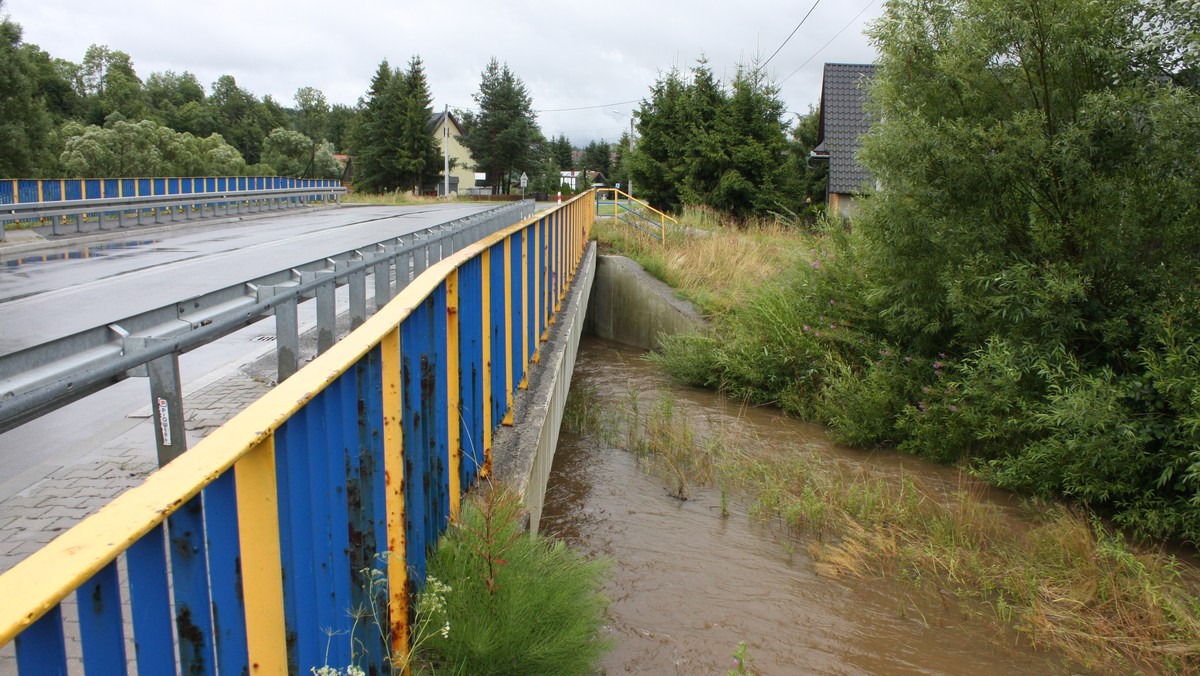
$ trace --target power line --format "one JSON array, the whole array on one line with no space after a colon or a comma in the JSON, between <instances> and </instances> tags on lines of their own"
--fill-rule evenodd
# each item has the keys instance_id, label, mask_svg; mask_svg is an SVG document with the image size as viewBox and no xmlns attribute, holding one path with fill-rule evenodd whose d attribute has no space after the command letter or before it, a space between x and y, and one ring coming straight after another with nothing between
<instances>
[{"instance_id":1,"label":"power line","mask_svg":"<svg viewBox=\"0 0 1200 676\"><path fill-rule=\"evenodd\" d=\"M784 41L766 61L760 67L764 69L770 62L791 39L819 4L821 0L816 0L812 6L798 24Z\"/></svg>"},{"instance_id":2,"label":"power line","mask_svg":"<svg viewBox=\"0 0 1200 676\"><path fill-rule=\"evenodd\" d=\"M535 113L543 113L566 112L605 108L636 103L640 103L641 99L596 105L555 109L536 109L529 111ZM481 112L479 109L467 106L456 106L451 104L449 108L462 111Z\"/></svg>"},{"instance_id":3,"label":"power line","mask_svg":"<svg viewBox=\"0 0 1200 676\"><path fill-rule=\"evenodd\" d=\"M865 7L828 41L790 74L779 82L777 86L780 86L797 73L809 63L835 40L856 21L864 13L878 1L872 0Z\"/></svg>"},{"instance_id":4,"label":"power line","mask_svg":"<svg viewBox=\"0 0 1200 676\"><path fill-rule=\"evenodd\" d=\"M625 101L607 104L569 108L553 109L544 109L532 111L537 113L558 112L563 112L585 110L601 108L605 108L611 106L615 106L636 103L640 103L642 99L637 99L635 100Z\"/></svg>"}]
</instances>

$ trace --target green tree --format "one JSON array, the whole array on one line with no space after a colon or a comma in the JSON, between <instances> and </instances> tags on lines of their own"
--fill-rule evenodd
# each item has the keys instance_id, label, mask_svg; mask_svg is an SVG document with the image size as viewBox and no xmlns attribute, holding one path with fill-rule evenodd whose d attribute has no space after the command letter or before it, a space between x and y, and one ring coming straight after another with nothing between
<instances>
[{"instance_id":1,"label":"green tree","mask_svg":"<svg viewBox=\"0 0 1200 676\"><path fill-rule=\"evenodd\" d=\"M432 100L421 59L417 56L413 56L403 76L400 102L401 108L400 134L396 161L397 173L402 186L409 187L418 195L428 186L433 185L441 174L442 162L441 152L431 132Z\"/></svg>"},{"instance_id":2,"label":"green tree","mask_svg":"<svg viewBox=\"0 0 1200 676\"><path fill-rule=\"evenodd\" d=\"M145 118L148 112L147 100L143 85L134 68L133 61L127 53L119 50L113 50L106 46L93 44L86 51L80 69L80 81L87 104L87 120L94 124L102 124L111 115L118 113L126 119L140 120Z\"/></svg>"},{"instance_id":3,"label":"green tree","mask_svg":"<svg viewBox=\"0 0 1200 676\"><path fill-rule=\"evenodd\" d=\"M1158 534L1200 537L1200 456L1196 452L1200 402L1177 396L1200 383L1200 363L1179 339L1200 330L1197 257L1200 252L1200 101L1195 90L1173 84L1162 73L1188 45L1145 32L1143 4L1134 0L893 0L870 32L881 57L872 99L881 120L866 138L860 157L883 187L854 221L864 241L864 277L876 281L868 293L892 343L926 355L943 353L958 360L952 382L937 387L957 393L964 436L933 431L917 412L906 417L905 432L932 445L939 438L967 438L966 447L1004 485L1062 493L1114 511L1119 521Z\"/></svg>"},{"instance_id":4,"label":"green tree","mask_svg":"<svg viewBox=\"0 0 1200 676\"><path fill-rule=\"evenodd\" d=\"M74 121L66 123L59 132L63 138L64 148L60 161L66 175L75 178L98 178L144 176L171 176L238 175L244 172L245 164L239 153L216 133L202 139L187 133L180 133L150 120L135 122L114 119L104 127L93 125L86 126Z\"/></svg>"},{"instance_id":5,"label":"green tree","mask_svg":"<svg viewBox=\"0 0 1200 676\"><path fill-rule=\"evenodd\" d=\"M581 168L591 171L599 171L608 181L612 171L611 146L607 142L593 140L583 149Z\"/></svg>"},{"instance_id":6,"label":"green tree","mask_svg":"<svg viewBox=\"0 0 1200 676\"><path fill-rule=\"evenodd\" d=\"M739 133L732 120L722 118L729 105L729 96L714 76L703 56L691 72L691 82L686 88L681 103L679 113L682 130L676 150L680 198L684 203L705 204L711 205L721 184L722 176L730 162L730 155L741 140L731 137Z\"/></svg>"},{"instance_id":7,"label":"green tree","mask_svg":"<svg viewBox=\"0 0 1200 676\"><path fill-rule=\"evenodd\" d=\"M467 132L464 140L477 164L478 170L486 173L488 182L500 192L507 194L510 190L514 175L531 167L539 160L534 146L542 141L532 106L532 102L525 86L512 72L506 64L502 65L493 57L483 72L480 87L474 98L479 107L479 113L464 113L463 119Z\"/></svg>"},{"instance_id":8,"label":"green tree","mask_svg":"<svg viewBox=\"0 0 1200 676\"><path fill-rule=\"evenodd\" d=\"M342 104L334 104L331 108L326 121L326 138L332 143L337 150L345 152L349 145L352 132L359 112L356 108Z\"/></svg>"},{"instance_id":9,"label":"green tree","mask_svg":"<svg viewBox=\"0 0 1200 676\"><path fill-rule=\"evenodd\" d=\"M35 64L31 62L29 53L21 46L22 34L20 26L10 21L6 15L0 15L0 177L37 176L46 163L44 155L50 128L50 119L43 97L38 88L39 80ZM0 1L0 11L4 7Z\"/></svg>"},{"instance_id":10,"label":"green tree","mask_svg":"<svg viewBox=\"0 0 1200 676\"><path fill-rule=\"evenodd\" d=\"M564 135L560 134L549 142L548 147L548 151L558 171L568 171L574 168L573 152L574 150L568 138Z\"/></svg>"},{"instance_id":11,"label":"green tree","mask_svg":"<svg viewBox=\"0 0 1200 676\"><path fill-rule=\"evenodd\" d=\"M789 146L788 168L785 175L795 178L789 190L797 197L802 197L807 210L814 215L825 203L828 178L828 162L810 162L809 154L817 145L820 117L820 110L811 106L805 115L797 114L796 125L792 130L792 137Z\"/></svg>"},{"instance_id":12,"label":"green tree","mask_svg":"<svg viewBox=\"0 0 1200 676\"><path fill-rule=\"evenodd\" d=\"M372 80L366 98L360 102L361 111L351 136L354 166L354 182L359 189L368 192L381 192L396 189L400 185L390 158L397 152L397 117L398 88L403 84L392 82L400 78L385 59L380 63Z\"/></svg>"},{"instance_id":13,"label":"green tree","mask_svg":"<svg viewBox=\"0 0 1200 676\"><path fill-rule=\"evenodd\" d=\"M265 140L262 155L262 162L271 166L277 175L285 176L315 178L340 178L340 168L333 154L332 145L326 141L318 142L296 131L280 127L273 130Z\"/></svg>"},{"instance_id":14,"label":"green tree","mask_svg":"<svg viewBox=\"0 0 1200 676\"><path fill-rule=\"evenodd\" d=\"M776 88L768 82L762 69L757 67L739 67L727 102L718 112L719 139L693 155L698 157L714 156L723 160L718 182L705 203L717 209L741 217L792 208L798 203L794 195L785 195L782 189L788 152L783 103L778 97ZM688 176L698 175L700 168L693 165Z\"/></svg>"},{"instance_id":15,"label":"green tree","mask_svg":"<svg viewBox=\"0 0 1200 676\"><path fill-rule=\"evenodd\" d=\"M686 127L682 111L687 88L678 70L673 68L659 78L651 88L651 97L641 103L636 114L637 120L638 141L629 161L630 172L637 186L639 197L664 210L672 210L680 205L680 185L682 177L680 166L680 141L684 136Z\"/></svg>"},{"instance_id":16,"label":"green tree","mask_svg":"<svg viewBox=\"0 0 1200 676\"><path fill-rule=\"evenodd\" d=\"M190 72L176 73L171 71L153 73L146 79L145 90L152 118L178 131L187 131L195 133L211 132L213 127L211 112L206 116L197 114L198 107L202 110L205 103L206 93L196 76Z\"/></svg>"},{"instance_id":17,"label":"green tree","mask_svg":"<svg viewBox=\"0 0 1200 676\"><path fill-rule=\"evenodd\" d=\"M260 101L250 92L238 86L235 78L230 75L221 75L213 85L208 104L213 113L217 131L242 154L248 163L255 164L260 161L263 142L267 135L275 128L288 126L288 117L286 111L268 95Z\"/></svg>"},{"instance_id":18,"label":"green tree","mask_svg":"<svg viewBox=\"0 0 1200 676\"><path fill-rule=\"evenodd\" d=\"M318 140L327 138L326 130L330 111L330 107L323 93L318 89L306 86L298 89L294 95L294 99L297 107L294 124L296 131L312 139Z\"/></svg>"}]
</instances>

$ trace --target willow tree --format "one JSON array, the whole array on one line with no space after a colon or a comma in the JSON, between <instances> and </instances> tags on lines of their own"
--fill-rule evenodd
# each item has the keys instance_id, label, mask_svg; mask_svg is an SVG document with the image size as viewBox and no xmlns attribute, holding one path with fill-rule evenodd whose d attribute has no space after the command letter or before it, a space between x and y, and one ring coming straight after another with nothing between
<instances>
[{"instance_id":1,"label":"willow tree","mask_svg":"<svg viewBox=\"0 0 1200 676\"><path fill-rule=\"evenodd\" d=\"M1200 537L1200 399L1200 356L1188 337L1200 333L1200 207L1200 97L1171 78L1188 27L1166 21L1153 31L1145 2L1124 0L892 0L870 32L881 59L871 97L879 120L865 140L860 159L883 186L854 222L869 246L865 261L874 285L871 296L893 342L921 355L947 354L956 362L952 387L942 382L955 414L933 428L924 410L910 412L907 430L934 444L939 439L966 439L960 452L991 463L988 472L1004 484L1064 494L1113 510L1119 519L1150 532ZM947 426L961 426L965 434L947 434Z\"/></svg>"}]
</instances>

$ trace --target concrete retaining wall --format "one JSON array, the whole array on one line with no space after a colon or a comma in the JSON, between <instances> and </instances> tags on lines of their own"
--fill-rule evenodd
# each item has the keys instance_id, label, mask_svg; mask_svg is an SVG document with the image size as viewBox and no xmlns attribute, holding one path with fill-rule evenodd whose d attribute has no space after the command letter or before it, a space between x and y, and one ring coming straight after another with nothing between
<instances>
[{"instance_id":1,"label":"concrete retaining wall","mask_svg":"<svg viewBox=\"0 0 1200 676\"><path fill-rule=\"evenodd\" d=\"M703 324L703 319L689 302L678 299L670 287L649 275L640 265L623 256L600 256L597 263L591 301L588 307L584 329L587 334L633 347L649 350L657 348L660 336L693 331Z\"/></svg>"},{"instance_id":2,"label":"concrete retaining wall","mask_svg":"<svg viewBox=\"0 0 1200 676\"><path fill-rule=\"evenodd\" d=\"M493 476L523 494L531 532L537 533L546 489L581 336L585 333L642 349L654 349L661 335L696 330L703 321L690 303L677 299L670 287L654 279L632 260L618 256L597 256L594 242L589 247L555 325L542 345L539 368L534 369L527 389L519 392L514 403L514 426L499 428L493 443Z\"/></svg>"},{"instance_id":3,"label":"concrete retaining wall","mask_svg":"<svg viewBox=\"0 0 1200 676\"><path fill-rule=\"evenodd\" d=\"M523 495L531 532L536 533L542 511L547 482L552 463L588 305L596 268L596 244L590 243L574 282L541 350L539 367L533 370L526 390L519 391L514 403L514 426L500 428L493 440L493 471L498 480L516 489Z\"/></svg>"}]
</instances>

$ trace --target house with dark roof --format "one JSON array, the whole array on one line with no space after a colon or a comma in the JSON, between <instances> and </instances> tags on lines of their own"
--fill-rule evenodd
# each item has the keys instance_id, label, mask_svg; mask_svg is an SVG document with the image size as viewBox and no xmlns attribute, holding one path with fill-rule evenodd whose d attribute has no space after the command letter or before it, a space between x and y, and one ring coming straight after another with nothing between
<instances>
[{"instance_id":1,"label":"house with dark roof","mask_svg":"<svg viewBox=\"0 0 1200 676\"><path fill-rule=\"evenodd\" d=\"M869 86L876 73L876 66L871 64L840 64L826 63L824 67L817 145L810 154L811 160L829 162L827 194L827 206L846 217L850 217L853 211L855 198L875 190L875 182L868 172L857 163L856 154L861 145L860 137L870 128L872 120L864 105L869 93Z\"/></svg>"},{"instance_id":2,"label":"house with dark roof","mask_svg":"<svg viewBox=\"0 0 1200 676\"><path fill-rule=\"evenodd\" d=\"M455 115L447 110L431 115L430 130L440 151L450 157L450 194L453 195L461 191L465 194L469 189L475 186L474 161L469 151L459 139L465 133ZM445 183L443 179L436 188L438 195L442 195L445 190ZM437 167L439 175L442 167Z\"/></svg>"}]
</instances>

